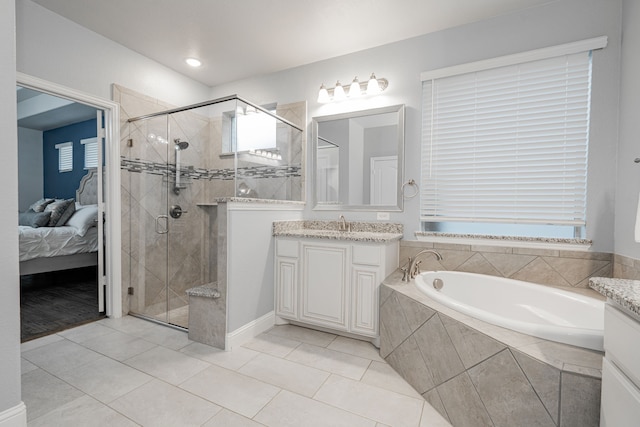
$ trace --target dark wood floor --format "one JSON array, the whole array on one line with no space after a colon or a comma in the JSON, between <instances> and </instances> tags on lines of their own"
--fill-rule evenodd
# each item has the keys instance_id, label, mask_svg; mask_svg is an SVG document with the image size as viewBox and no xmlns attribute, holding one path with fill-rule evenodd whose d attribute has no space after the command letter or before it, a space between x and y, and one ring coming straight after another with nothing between
<instances>
[{"instance_id":1,"label":"dark wood floor","mask_svg":"<svg viewBox=\"0 0 640 427\"><path fill-rule=\"evenodd\" d=\"M87 267L85 268L21 276L21 338L23 342L61 331L76 326L103 318L105 313L98 313L97 280L97 267Z\"/></svg>"}]
</instances>

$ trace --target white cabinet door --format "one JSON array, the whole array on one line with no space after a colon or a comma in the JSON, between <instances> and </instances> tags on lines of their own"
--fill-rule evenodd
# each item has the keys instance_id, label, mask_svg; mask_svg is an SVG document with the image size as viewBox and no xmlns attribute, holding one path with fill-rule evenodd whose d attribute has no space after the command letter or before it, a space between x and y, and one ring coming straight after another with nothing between
<instances>
[{"instance_id":1,"label":"white cabinet door","mask_svg":"<svg viewBox=\"0 0 640 427\"><path fill-rule=\"evenodd\" d=\"M287 318L296 319L298 314L298 306L297 302L298 294L297 290L298 282L297 278L298 264L298 260L294 258L277 257L276 262L276 315Z\"/></svg>"},{"instance_id":2,"label":"white cabinet door","mask_svg":"<svg viewBox=\"0 0 640 427\"><path fill-rule=\"evenodd\" d=\"M303 245L303 274L301 284L301 309L299 317L301 321L307 321L341 330L348 330L348 315L347 311L349 306L347 258L347 246L331 245Z\"/></svg>"},{"instance_id":3,"label":"white cabinet door","mask_svg":"<svg viewBox=\"0 0 640 427\"><path fill-rule=\"evenodd\" d=\"M357 265L353 265L352 270L352 296L351 331L357 333L375 337L378 333L378 317L377 313L378 299L378 285L380 281L378 274L378 268L368 267Z\"/></svg>"}]
</instances>

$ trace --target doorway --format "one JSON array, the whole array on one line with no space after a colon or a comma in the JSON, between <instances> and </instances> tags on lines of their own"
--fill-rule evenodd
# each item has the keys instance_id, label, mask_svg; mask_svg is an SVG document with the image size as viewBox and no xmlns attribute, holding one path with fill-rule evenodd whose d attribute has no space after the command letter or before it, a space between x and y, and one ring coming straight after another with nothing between
<instances>
[{"instance_id":1,"label":"doorway","mask_svg":"<svg viewBox=\"0 0 640 427\"><path fill-rule=\"evenodd\" d=\"M96 275L95 296L99 305L97 309L110 317L122 317L121 293L120 224L119 127L119 107L116 103L21 73L17 73L17 85L28 90L58 98L76 108L93 109L96 126L96 171L101 171L95 174L95 206L97 220L95 224L97 245L95 261L83 260L69 259L70 264L66 267L75 268L88 267L79 273L79 281L83 281L82 277ZM64 271L69 269L56 267L56 271ZM35 271L26 269L27 274ZM37 267L35 273L41 273ZM87 205L92 202L81 202ZM78 209L83 207L74 204Z\"/></svg>"}]
</instances>

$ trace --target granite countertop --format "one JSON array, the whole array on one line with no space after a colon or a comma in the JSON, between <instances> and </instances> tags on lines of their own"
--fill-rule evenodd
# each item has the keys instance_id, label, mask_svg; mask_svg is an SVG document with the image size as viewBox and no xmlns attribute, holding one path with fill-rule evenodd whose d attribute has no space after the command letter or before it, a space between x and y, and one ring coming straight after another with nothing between
<instances>
[{"instance_id":1,"label":"granite countertop","mask_svg":"<svg viewBox=\"0 0 640 427\"><path fill-rule=\"evenodd\" d=\"M630 311L636 315L640 316L640 280L633 280L610 278L594 277L589 280L589 286L598 292L614 301L623 308Z\"/></svg>"},{"instance_id":2,"label":"granite countertop","mask_svg":"<svg viewBox=\"0 0 640 427\"><path fill-rule=\"evenodd\" d=\"M391 242L399 240L403 237L403 224L387 223L363 222L349 222L352 231L338 231L338 221L302 220L304 221L275 221L273 224L273 235L277 236L311 238L350 241L385 243Z\"/></svg>"}]
</instances>

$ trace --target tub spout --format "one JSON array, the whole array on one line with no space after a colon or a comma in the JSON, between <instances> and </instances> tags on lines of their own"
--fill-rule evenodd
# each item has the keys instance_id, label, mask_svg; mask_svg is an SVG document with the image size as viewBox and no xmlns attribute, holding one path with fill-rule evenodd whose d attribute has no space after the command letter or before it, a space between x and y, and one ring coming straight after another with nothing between
<instances>
[{"instance_id":1,"label":"tub spout","mask_svg":"<svg viewBox=\"0 0 640 427\"><path fill-rule=\"evenodd\" d=\"M420 261L416 262L419 256L426 253L430 253L434 255L438 261L442 260L443 258L441 254L434 250L426 249L417 253L414 257L410 257L409 259L408 272L408 276L407 281L411 280L420 273L419 267Z\"/></svg>"}]
</instances>

